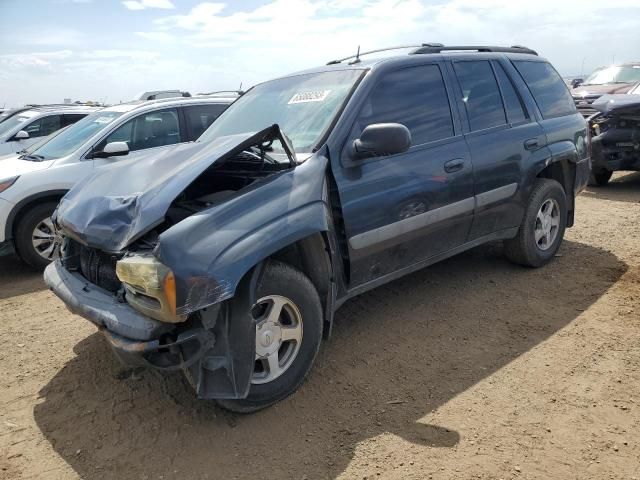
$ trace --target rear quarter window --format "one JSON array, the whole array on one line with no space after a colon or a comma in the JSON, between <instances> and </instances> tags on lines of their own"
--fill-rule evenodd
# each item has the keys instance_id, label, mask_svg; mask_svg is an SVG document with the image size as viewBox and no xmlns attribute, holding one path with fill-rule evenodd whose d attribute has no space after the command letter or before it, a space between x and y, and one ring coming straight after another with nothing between
<instances>
[{"instance_id":1,"label":"rear quarter window","mask_svg":"<svg viewBox=\"0 0 640 480\"><path fill-rule=\"evenodd\" d=\"M514 65L529 88L544 119L576 113L575 105L567 87L561 77L549 63L545 62L521 61L512 61Z\"/></svg>"}]
</instances>

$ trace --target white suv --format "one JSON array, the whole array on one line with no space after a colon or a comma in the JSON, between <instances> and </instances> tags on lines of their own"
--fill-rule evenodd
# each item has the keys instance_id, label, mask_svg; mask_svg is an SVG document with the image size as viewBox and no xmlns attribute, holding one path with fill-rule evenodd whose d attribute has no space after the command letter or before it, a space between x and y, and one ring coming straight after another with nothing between
<instances>
[{"instance_id":1,"label":"white suv","mask_svg":"<svg viewBox=\"0 0 640 480\"><path fill-rule=\"evenodd\" d=\"M0 255L16 252L23 261L36 268L44 268L58 252L58 244L50 217L62 196L79 180L98 168L118 162L129 161L144 155L157 155L160 149L172 148L173 145L196 140L223 111L235 100L235 97L187 98L128 103L102 109L82 119L34 149L29 149L24 153L0 159Z\"/></svg>"},{"instance_id":2,"label":"white suv","mask_svg":"<svg viewBox=\"0 0 640 480\"><path fill-rule=\"evenodd\" d=\"M94 107L70 105L68 106L44 106L27 109L12 115L0 123L0 156L18 152L47 136L63 128L76 122L99 109Z\"/></svg>"}]
</instances>

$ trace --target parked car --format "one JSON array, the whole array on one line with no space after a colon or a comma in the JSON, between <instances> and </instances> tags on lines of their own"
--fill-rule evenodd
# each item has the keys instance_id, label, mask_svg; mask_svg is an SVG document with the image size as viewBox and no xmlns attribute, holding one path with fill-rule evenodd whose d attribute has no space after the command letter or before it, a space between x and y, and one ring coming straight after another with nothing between
<instances>
[{"instance_id":1,"label":"parked car","mask_svg":"<svg viewBox=\"0 0 640 480\"><path fill-rule=\"evenodd\" d=\"M1 123L8 118L21 112L27 110L32 107L21 107L17 108L3 110L0 114L0 123Z\"/></svg>"},{"instance_id":2,"label":"parked car","mask_svg":"<svg viewBox=\"0 0 640 480\"><path fill-rule=\"evenodd\" d=\"M16 113L0 123L0 155L15 153L25 148L58 130L74 123L97 110L96 108L83 106L49 106L45 107L35 107Z\"/></svg>"},{"instance_id":3,"label":"parked car","mask_svg":"<svg viewBox=\"0 0 640 480\"><path fill-rule=\"evenodd\" d=\"M214 99L174 99L124 104L102 109L78 122L35 149L0 161L0 255L15 251L28 265L43 269L57 253L59 245L50 218L59 200L78 180L104 166L121 163L126 159L137 159L147 154L157 155L173 145L194 141L235 98L218 97Z\"/></svg>"},{"instance_id":4,"label":"parked car","mask_svg":"<svg viewBox=\"0 0 640 480\"><path fill-rule=\"evenodd\" d=\"M603 186L608 183L614 171L640 171L640 83L627 94L603 95L591 105L598 113L589 118L589 122L592 134L591 146L592 150L592 172L589 184L595 186Z\"/></svg>"},{"instance_id":5,"label":"parked car","mask_svg":"<svg viewBox=\"0 0 640 480\"><path fill-rule=\"evenodd\" d=\"M640 80L640 63L635 62L618 65L614 65L596 70L586 80L575 87L571 92L577 107L586 118L598 112L592 107L592 103L604 94L624 94L629 92Z\"/></svg>"},{"instance_id":6,"label":"parked car","mask_svg":"<svg viewBox=\"0 0 640 480\"><path fill-rule=\"evenodd\" d=\"M417 47L411 54L366 61L359 56L335 61L329 65L260 84L241 96L196 142L141 159L125 168L113 166L81 182L63 198L53 218L64 237L63 256L45 269L45 282L73 311L99 326L116 353L128 365L143 365L166 371L182 370L201 398L214 399L230 411L249 412L271 405L296 391L311 368L323 336L328 336L336 309L349 298L485 242L503 240L507 257L518 264L537 268L552 260L560 245L566 228L574 224L575 196L587 183L590 168L586 140L587 128L560 76L548 62L526 47L448 47L430 44Z\"/></svg>"}]
</instances>

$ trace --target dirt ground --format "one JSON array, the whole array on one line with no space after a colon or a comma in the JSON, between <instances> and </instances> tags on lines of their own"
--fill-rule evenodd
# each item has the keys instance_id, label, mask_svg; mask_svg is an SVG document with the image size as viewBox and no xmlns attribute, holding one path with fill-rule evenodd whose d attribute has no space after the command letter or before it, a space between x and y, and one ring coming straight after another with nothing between
<instances>
[{"instance_id":1,"label":"dirt ground","mask_svg":"<svg viewBox=\"0 0 640 480\"><path fill-rule=\"evenodd\" d=\"M0 258L0 478L175 479L528 479L640 479L640 174L618 175L608 187L585 191L577 201L576 226L569 231L558 256L549 266L535 270L513 266L501 256L500 244L483 246L356 298L339 310L332 339L323 346L310 378L297 394L272 408L251 416L236 416L217 409L212 403L196 400L179 376L163 377L153 373L123 371L93 326L68 312L60 301L45 289L39 274L30 272L12 258Z\"/></svg>"}]
</instances>

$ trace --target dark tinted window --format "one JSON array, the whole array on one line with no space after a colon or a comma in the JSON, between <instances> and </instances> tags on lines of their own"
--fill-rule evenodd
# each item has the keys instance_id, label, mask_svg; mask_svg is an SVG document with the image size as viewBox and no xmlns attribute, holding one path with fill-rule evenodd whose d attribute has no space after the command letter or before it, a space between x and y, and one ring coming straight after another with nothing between
<instances>
[{"instance_id":1,"label":"dark tinted window","mask_svg":"<svg viewBox=\"0 0 640 480\"><path fill-rule=\"evenodd\" d=\"M46 136L62 128L62 122L61 115L52 115L43 117L28 125L24 130L29 134L30 138Z\"/></svg>"},{"instance_id":2,"label":"dark tinted window","mask_svg":"<svg viewBox=\"0 0 640 480\"><path fill-rule=\"evenodd\" d=\"M67 126L75 123L86 116L85 114L65 114L64 117L64 126Z\"/></svg>"},{"instance_id":3,"label":"dark tinted window","mask_svg":"<svg viewBox=\"0 0 640 480\"><path fill-rule=\"evenodd\" d=\"M497 77L503 96L508 119L510 123L516 123L525 121L528 117L523 107L521 100L514 87L503 68L500 64L496 62L494 64Z\"/></svg>"},{"instance_id":4,"label":"dark tinted window","mask_svg":"<svg viewBox=\"0 0 640 480\"><path fill-rule=\"evenodd\" d=\"M475 131L506 124L506 118L501 96L492 68L488 61L467 61L463 62L455 62L454 67L462 89L465 106L471 130Z\"/></svg>"},{"instance_id":5,"label":"dark tinted window","mask_svg":"<svg viewBox=\"0 0 640 480\"><path fill-rule=\"evenodd\" d=\"M214 104L210 105L196 105L184 107L186 121L189 140L196 140L228 106L223 104Z\"/></svg>"},{"instance_id":6,"label":"dark tinted window","mask_svg":"<svg viewBox=\"0 0 640 480\"><path fill-rule=\"evenodd\" d=\"M551 65L545 62L515 61L513 63L521 75L528 86L544 118L552 117L570 114L576 112L575 105L569 92L567 87L559 75Z\"/></svg>"},{"instance_id":7,"label":"dark tinted window","mask_svg":"<svg viewBox=\"0 0 640 480\"><path fill-rule=\"evenodd\" d=\"M182 141L179 128L177 109L169 109L167 110L155 111L140 115L127 122L113 132L96 147L97 152L102 150L107 143L116 142L125 142L129 145L129 150L133 151L178 143Z\"/></svg>"},{"instance_id":8,"label":"dark tinted window","mask_svg":"<svg viewBox=\"0 0 640 480\"><path fill-rule=\"evenodd\" d=\"M372 91L360 115L358 122L361 130L368 125L376 123L399 123L405 125L411 132L413 146L436 140L453 136L453 124L447 95L440 69L435 65L402 69L385 75Z\"/></svg>"}]
</instances>

